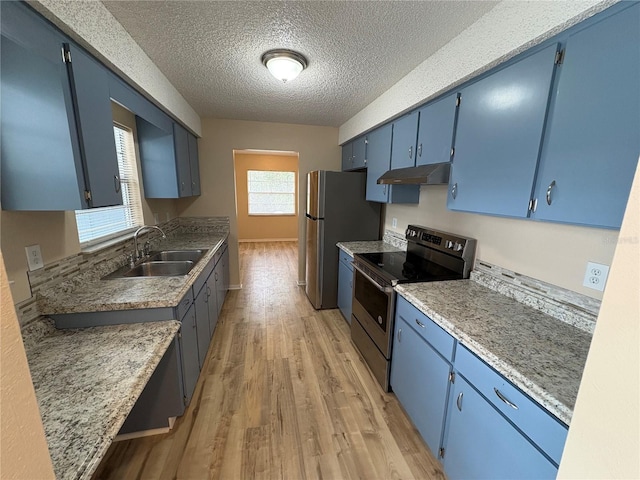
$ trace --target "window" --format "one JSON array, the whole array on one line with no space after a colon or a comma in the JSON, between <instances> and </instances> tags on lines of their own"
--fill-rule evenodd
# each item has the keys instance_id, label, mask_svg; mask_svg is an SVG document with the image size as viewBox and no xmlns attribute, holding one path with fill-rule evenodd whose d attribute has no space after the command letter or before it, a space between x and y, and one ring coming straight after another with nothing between
<instances>
[{"instance_id":1,"label":"window","mask_svg":"<svg viewBox=\"0 0 640 480\"><path fill-rule=\"evenodd\" d=\"M248 182L248 215L296 215L295 194L295 172L273 171L260 171L250 170L247 172Z\"/></svg>"},{"instance_id":2,"label":"window","mask_svg":"<svg viewBox=\"0 0 640 480\"><path fill-rule=\"evenodd\" d=\"M133 134L131 129L114 123L114 132L119 171L122 189L123 205L83 210L79 210L75 212L80 243L84 247L119 236L143 224L143 218L137 168L133 144Z\"/></svg>"}]
</instances>

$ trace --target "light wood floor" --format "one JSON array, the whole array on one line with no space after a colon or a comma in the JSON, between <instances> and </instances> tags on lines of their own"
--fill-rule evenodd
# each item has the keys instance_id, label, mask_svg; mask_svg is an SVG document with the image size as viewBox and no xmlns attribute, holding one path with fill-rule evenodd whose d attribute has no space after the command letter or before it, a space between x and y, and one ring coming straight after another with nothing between
<instances>
[{"instance_id":1,"label":"light wood floor","mask_svg":"<svg viewBox=\"0 0 640 480\"><path fill-rule=\"evenodd\" d=\"M297 244L293 242L240 244L240 258L243 289L229 292L192 403L168 434L114 443L93 478L132 479L136 478L187 479L398 479L402 478L435 479L445 478L440 467L410 423L393 394L383 393L350 341L348 325L338 310L315 311L307 300L303 288L297 286Z\"/></svg>"}]
</instances>

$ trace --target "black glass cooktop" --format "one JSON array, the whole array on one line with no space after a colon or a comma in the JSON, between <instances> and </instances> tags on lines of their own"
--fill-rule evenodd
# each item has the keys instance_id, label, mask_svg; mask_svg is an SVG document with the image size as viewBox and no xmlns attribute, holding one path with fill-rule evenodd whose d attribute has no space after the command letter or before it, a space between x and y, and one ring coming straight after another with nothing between
<instances>
[{"instance_id":1,"label":"black glass cooktop","mask_svg":"<svg viewBox=\"0 0 640 480\"><path fill-rule=\"evenodd\" d=\"M360 257L363 258L384 272L387 277L395 279L400 283L423 282L451 280L463 279L463 275L433 261L431 261L409 252L380 252L376 253L370 253L356 254Z\"/></svg>"}]
</instances>

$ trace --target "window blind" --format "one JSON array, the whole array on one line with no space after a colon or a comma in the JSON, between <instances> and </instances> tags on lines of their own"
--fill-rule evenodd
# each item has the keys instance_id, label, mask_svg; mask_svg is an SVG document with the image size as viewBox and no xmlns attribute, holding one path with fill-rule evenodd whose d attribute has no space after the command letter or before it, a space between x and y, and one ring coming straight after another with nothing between
<instances>
[{"instance_id":1,"label":"window blind","mask_svg":"<svg viewBox=\"0 0 640 480\"><path fill-rule=\"evenodd\" d=\"M250 170L247 172L248 182L248 211L249 215L292 215L296 213L295 202L295 172L277 171L260 171Z\"/></svg>"},{"instance_id":2,"label":"window blind","mask_svg":"<svg viewBox=\"0 0 640 480\"><path fill-rule=\"evenodd\" d=\"M143 224L143 217L137 167L132 130L119 124L114 124L114 133L123 201L123 205L109 207L81 210L75 212L79 238L82 247L98 243L123 234Z\"/></svg>"}]
</instances>

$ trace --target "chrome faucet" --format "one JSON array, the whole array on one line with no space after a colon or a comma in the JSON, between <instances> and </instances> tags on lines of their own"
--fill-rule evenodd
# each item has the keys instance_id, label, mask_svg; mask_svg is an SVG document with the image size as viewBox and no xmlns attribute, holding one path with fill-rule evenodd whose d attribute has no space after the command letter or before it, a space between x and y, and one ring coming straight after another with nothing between
<instances>
[{"instance_id":1,"label":"chrome faucet","mask_svg":"<svg viewBox=\"0 0 640 480\"><path fill-rule=\"evenodd\" d=\"M162 235L162 239L166 238L166 234L160 227L156 226L148 226L144 225L137 229L134 235L134 257L135 261L139 260L142 256L139 250L138 245L138 236L140 232L146 229L157 229Z\"/></svg>"}]
</instances>

